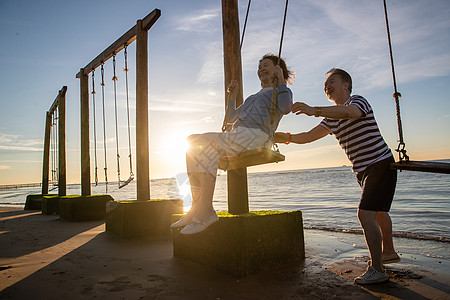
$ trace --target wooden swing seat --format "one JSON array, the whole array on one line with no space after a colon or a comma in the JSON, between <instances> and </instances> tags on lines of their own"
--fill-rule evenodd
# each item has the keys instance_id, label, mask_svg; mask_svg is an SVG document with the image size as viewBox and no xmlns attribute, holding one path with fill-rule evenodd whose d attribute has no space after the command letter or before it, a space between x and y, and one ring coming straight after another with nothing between
<instances>
[{"instance_id":1,"label":"wooden swing seat","mask_svg":"<svg viewBox=\"0 0 450 300\"><path fill-rule=\"evenodd\" d=\"M406 170L426 172L450 174L450 164L448 163L428 161L402 161L400 162L396 162L391 164L391 168L401 170Z\"/></svg>"},{"instance_id":2,"label":"wooden swing seat","mask_svg":"<svg viewBox=\"0 0 450 300\"><path fill-rule=\"evenodd\" d=\"M274 151L269 148L257 148L259 149L249 150L234 156L226 156L222 157L219 161L219 169L226 171L236 169L270 163L276 163L285 160L285 156L278 152Z\"/></svg>"},{"instance_id":3,"label":"wooden swing seat","mask_svg":"<svg viewBox=\"0 0 450 300\"><path fill-rule=\"evenodd\" d=\"M134 177L135 176L131 175L130 176L127 180L122 182L122 180L119 185L119 189L123 188L124 187L129 184L133 179L134 181Z\"/></svg>"}]
</instances>

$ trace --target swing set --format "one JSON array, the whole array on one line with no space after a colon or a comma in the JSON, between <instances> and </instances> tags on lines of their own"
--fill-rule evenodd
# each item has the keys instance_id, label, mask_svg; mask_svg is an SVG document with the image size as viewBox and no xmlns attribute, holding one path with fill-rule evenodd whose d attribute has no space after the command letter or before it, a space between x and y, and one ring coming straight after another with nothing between
<instances>
[{"instance_id":1,"label":"swing set","mask_svg":"<svg viewBox=\"0 0 450 300\"><path fill-rule=\"evenodd\" d=\"M391 41L387 7L386 0L383 0L384 10L389 50L391 67L393 82L394 92L393 96L395 101L396 107L396 113L399 137L399 142L398 146L396 150L399 155L399 161L392 164L391 165L392 168L400 170L406 170L426 172L450 174L450 164L446 163L426 161L410 161L409 157L406 153L405 144L403 137L403 132L401 119L400 112L400 104L399 104L401 96L400 92L398 92L397 88L395 72L395 67L393 57L392 45Z\"/></svg>"},{"instance_id":2,"label":"swing set","mask_svg":"<svg viewBox=\"0 0 450 300\"><path fill-rule=\"evenodd\" d=\"M136 25L131 28L77 73L76 77L80 79L81 139L81 185L82 197L91 195L90 146L89 91L89 76L91 72L92 87L91 91L93 110L94 160L94 179L96 186L98 182L97 130L95 104L95 70L100 66L101 76L102 104L104 163L104 175L106 187L108 183L107 149L106 142L105 82L105 63L112 58L113 74L112 78L114 99L115 123L115 138L118 184L119 189L126 186L134 179L131 138L129 91L128 80L128 64L127 47L136 40L136 138L136 157L137 201L145 201L150 199L149 160L148 115L148 31L161 15L161 10L155 9L144 18L137 21ZM124 62L127 116L129 167L130 171L129 178L123 182L120 177L120 166L118 116L117 92L116 55L124 49Z\"/></svg>"},{"instance_id":3,"label":"swing set","mask_svg":"<svg viewBox=\"0 0 450 300\"><path fill-rule=\"evenodd\" d=\"M63 86L47 112L46 113L46 121L44 135L43 166L42 171L42 194L45 195L58 187L58 196L66 196L66 155L65 118L65 107L67 86ZM52 188L49 190L49 184L52 184Z\"/></svg>"},{"instance_id":4,"label":"swing set","mask_svg":"<svg viewBox=\"0 0 450 300\"><path fill-rule=\"evenodd\" d=\"M130 106L129 101L128 66L127 43L124 46L124 62L125 82L126 96L128 140L129 166L130 174L128 179L124 181L121 181L120 174L120 165L119 142L118 119L117 94L117 84L118 78L116 74L116 54L113 54L113 75L112 79L114 87L113 89L114 93L115 129L115 133L117 168L118 188L122 188L129 184L134 178L132 158L131 133L130 124ZM103 135L104 167L104 174L106 191L107 191L108 181L107 152L106 124L105 101L105 85L104 62L101 63L101 80L102 104ZM91 93L92 97L93 117L94 154L94 180L96 187L98 184L98 168L97 145L96 110L96 104L95 97L96 93L95 88L95 69L91 72L92 85L92 89Z\"/></svg>"}]
</instances>

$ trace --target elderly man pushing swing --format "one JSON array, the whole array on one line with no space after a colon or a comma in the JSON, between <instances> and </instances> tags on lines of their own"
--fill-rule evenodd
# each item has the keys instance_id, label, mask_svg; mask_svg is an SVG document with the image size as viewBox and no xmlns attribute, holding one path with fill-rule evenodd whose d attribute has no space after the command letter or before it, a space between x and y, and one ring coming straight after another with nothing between
<instances>
[{"instance_id":1,"label":"elderly man pushing swing","mask_svg":"<svg viewBox=\"0 0 450 300\"><path fill-rule=\"evenodd\" d=\"M304 103L298 102L294 103L291 110L293 113L324 118L321 123L309 131L295 134L277 132L275 136L275 142L306 144L322 138L331 133L335 136L351 162L358 182L362 189L362 193L358 210L358 218L362 227L371 259L366 272L362 275L355 278L355 283L362 284L380 283L388 280L383 264L398 262L400 259L395 250L392 239L392 224L389 212L395 191L398 171L390 169L390 165L394 160L392 153L381 135L371 107L367 100L361 96L351 95L352 89L352 80L350 75L342 69L334 68L327 72L324 87L324 91L329 101L334 102L335 106L312 107Z\"/></svg>"}]
</instances>

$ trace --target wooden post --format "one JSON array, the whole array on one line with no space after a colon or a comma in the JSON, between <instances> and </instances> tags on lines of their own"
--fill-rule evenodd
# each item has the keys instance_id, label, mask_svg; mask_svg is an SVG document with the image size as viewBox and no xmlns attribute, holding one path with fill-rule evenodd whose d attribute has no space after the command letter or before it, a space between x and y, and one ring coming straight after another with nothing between
<instances>
[{"instance_id":1,"label":"wooden post","mask_svg":"<svg viewBox=\"0 0 450 300\"><path fill-rule=\"evenodd\" d=\"M89 98L88 75L84 73L84 69L80 69L80 99L81 121L81 132L80 130L81 138L81 188L82 196L86 196L91 195L90 175L90 171L89 134Z\"/></svg>"},{"instance_id":2,"label":"wooden post","mask_svg":"<svg viewBox=\"0 0 450 300\"><path fill-rule=\"evenodd\" d=\"M67 88L65 85L59 92L59 99L58 110L59 114L58 125L58 132L59 136L58 138L59 142L58 149L59 166L58 185L58 194L61 198L61 196L66 196L66 138L65 131L66 133L65 118L65 114L66 94Z\"/></svg>"},{"instance_id":3,"label":"wooden post","mask_svg":"<svg viewBox=\"0 0 450 300\"><path fill-rule=\"evenodd\" d=\"M45 126L44 141L43 162L42 184L42 194L48 194L49 190L49 164L50 148L50 144L51 122L51 113L47 112L46 113L46 121Z\"/></svg>"},{"instance_id":4,"label":"wooden post","mask_svg":"<svg viewBox=\"0 0 450 300\"><path fill-rule=\"evenodd\" d=\"M222 0L222 12L223 34L224 59L225 81L225 100L227 102L226 89L231 80L238 80L240 88L239 94L236 100L236 106L241 105L243 101L242 90L243 92L242 77L242 72L240 50L240 40L239 23L238 4L238 0ZM249 213L248 198L247 171L245 168L228 171L227 181L228 189L228 211L233 214ZM236 74L238 78L233 78ZM236 72L236 67L239 70Z\"/></svg>"},{"instance_id":5,"label":"wooden post","mask_svg":"<svg viewBox=\"0 0 450 300\"><path fill-rule=\"evenodd\" d=\"M148 116L148 36L147 32L143 27L142 20L138 20L136 27L136 157L137 201L146 201L150 199L149 157L149 139Z\"/></svg>"}]
</instances>

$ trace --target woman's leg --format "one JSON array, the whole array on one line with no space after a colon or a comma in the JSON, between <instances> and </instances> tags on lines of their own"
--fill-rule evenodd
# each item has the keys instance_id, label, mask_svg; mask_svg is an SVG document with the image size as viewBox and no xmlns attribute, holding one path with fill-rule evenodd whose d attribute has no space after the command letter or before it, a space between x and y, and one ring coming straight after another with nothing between
<instances>
[{"instance_id":1,"label":"woman's leg","mask_svg":"<svg viewBox=\"0 0 450 300\"><path fill-rule=\"evenodd\" d=\"M195 215L192 219L191 223L186 225L179 233L186 235L195 234L203 231L211 225L219 220L217 215L214 210L212 203L214 191L216 177L209 173L202 172L195 174L198 176L200 185L199 189L200 195L199 200Z\"/></svg>"},{"instance_id":2,"label":"woman's leg","mask_svg":"<svg viewBox=\"0 0 450 300\"><path fill-rule=\"evenodd\" d=\"M188 173L189 180L190 184L192 199L192 204L190 210L179 220L171 225L171 228L177 228L185 226L192 223L192 219L196 216L201 201L202 193L200 181L199 173Z\"/></svg>"},{"instance_id":3,"label":"woman's leg","mask_svg":"<svg viewBox=\"0 0 450 300\"><path fill-rule=\"evenodd\" d=\"M204 221L213 214L215 213L213 206L213 198L215 186L216 178L217 177L210 173L199 173L201 195L200 200L197 211L195 217L201 221Z\"/></svg>"}]
</instances>

